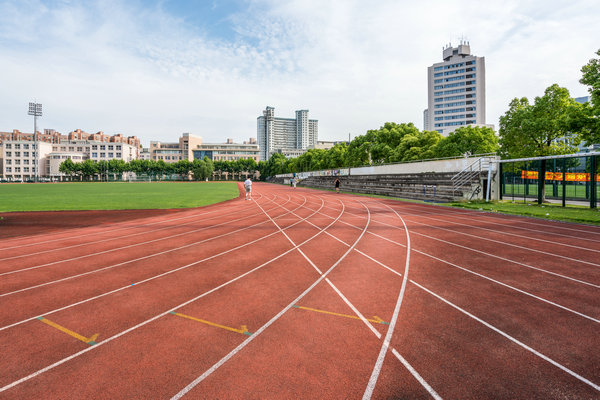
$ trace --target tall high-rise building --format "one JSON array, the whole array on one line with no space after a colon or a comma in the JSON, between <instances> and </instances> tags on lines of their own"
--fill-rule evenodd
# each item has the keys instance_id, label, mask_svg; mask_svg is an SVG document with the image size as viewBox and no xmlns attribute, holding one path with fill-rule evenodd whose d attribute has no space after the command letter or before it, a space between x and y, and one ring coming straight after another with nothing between
<instances>
[{"instance_id":1,"label":"tall high-rise building","mask_svg":"<svg viewBox=\"0 0 600 400\"><path fill-rule=\"evenodd\" d=\"M300 110L296 111L296 118L276 118L274 112L274 108L267 106L262 115L257 118L257 135L261 160L268 160L271 155L276 152L288 153L291 150L305 150L312 146L316 145L318 138L318 120L314 120L308 119L308 110Z\"/></svg>"},{"instance_id":2,"label":"tall high-rise building","mask_svg":"<svg viewBox=\"0 0 600 400\"><path fill-rule=\"evenodd\" d=\"M452 47L450 44L443 49L443 61L428 67L428 108L425 113L427 120L425 124L428 129L437 131L445 136L461 126L474 125L485 125L485 58L471 55L469 42L461 41L458 47Z\"/></svg>"}]
</instances>

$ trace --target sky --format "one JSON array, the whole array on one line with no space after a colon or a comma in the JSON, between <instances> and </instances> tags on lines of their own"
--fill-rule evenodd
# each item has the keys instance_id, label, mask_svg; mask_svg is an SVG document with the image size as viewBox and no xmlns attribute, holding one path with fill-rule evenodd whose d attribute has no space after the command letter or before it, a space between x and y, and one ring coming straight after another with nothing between
<instances>
[{"instance_id":1,"label":"sky","mask_svg":"<svg viewBox=\"0 0 600 400\"><path fill-rule=\"evenodd\" d=\"M470 41L472 54L486 58L486 123L496 125L513 98L542 96L545 88L555 83L568 89L573 97L588 96L587 88L579 83L582 68L600 48L600 5L598 0L453 0L377 0L222 0L190 1L162 0L0 0L0 131L33 132L33 117L27 115L28 102L43 103L43 116L38 119L38 130L53 129L65 134L76 129L139 137L146 148L151 140L176 141L185 132L203 137L204 142L220 143L231 137L236 143L256 136L256 120L267 106L274 106L276 117L295 118L295 110L309 109L309 118L319 120L319 140L347 140L382 126L385 122L412 123L423 129L423 111L427 106L427 67L442 60L442 50L446 44L458 45L460 39Z\"/></svg>"}]
</instances>

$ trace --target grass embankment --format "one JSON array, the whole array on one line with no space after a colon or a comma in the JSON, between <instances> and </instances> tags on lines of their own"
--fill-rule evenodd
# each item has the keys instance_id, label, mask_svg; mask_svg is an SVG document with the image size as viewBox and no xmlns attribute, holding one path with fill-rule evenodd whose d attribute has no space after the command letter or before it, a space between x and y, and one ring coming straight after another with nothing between
<instances>
[{"instance_id":1,"label":"grass embankment","mask_svg":"<svg viewBox=\"0 0 600 400\"><path fill-rule=\"evenodd\" d=\"M526 203L522 202L503 201L499 202L492 202L488 203L482 202L463 202L446 204L452 206L501 213L507 214L528 216L552 220L572 222L600 225L600 210L587 207L570 205L564 208L558 204L548 204L538 205L537 202L530 202Z\"/></svg>"},{"instance_id":2,"label":"grass embankment","mask_svg":"<svg viewBox=\"0 0 600 400\"><path fill-rule=\"evenodd\" d=\"M238 197L239 192L235 181L225 182L113 182L26 184L0 184L0 212L27 211L88 210L149 209L162 209L198 207L216 203Z\"/></svg>"}]
</instances>

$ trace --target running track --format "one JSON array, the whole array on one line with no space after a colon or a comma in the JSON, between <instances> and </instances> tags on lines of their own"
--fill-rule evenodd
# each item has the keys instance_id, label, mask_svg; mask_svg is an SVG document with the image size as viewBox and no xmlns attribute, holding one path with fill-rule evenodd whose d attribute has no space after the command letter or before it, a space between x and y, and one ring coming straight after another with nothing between
<instances>
[{"instance_id":1,"label":"running track","mask_svg":"<svg viewBox=\"0 0 600 400\"><path fill-rule=\"evenodd\" d=\"M255 183L254 201L237 200L217 205L157 216L0 241L0 399L27 399L312 398L464 398L591 399L600 397L600 228L453 209L266 184Z\"/></svg>"}]
</instances>

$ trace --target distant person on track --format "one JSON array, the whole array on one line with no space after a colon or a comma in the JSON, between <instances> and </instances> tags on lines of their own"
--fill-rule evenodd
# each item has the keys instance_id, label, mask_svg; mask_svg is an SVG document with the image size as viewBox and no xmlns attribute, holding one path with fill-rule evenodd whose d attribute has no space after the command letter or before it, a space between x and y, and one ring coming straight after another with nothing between
<instances>
[{"instance_id":1,"label":"distant person on track","mask_svg":"<svg viewBox=\"0 0 600 400\"><path fill-rule=\"evenodd\" d=\"M336 178L335 183L335 189L338 194L340 190L340 182L339 178Z\"/></svg>"},{"instance_id":2,"label":"distant person on track","mask_svg":"<svg viewBox=\"0 0 600 400\"><path fill-rule=\"evenodd\" d=\"M297 182L295 178L292 178L291 181L292 187L295 188L296 188L296 184Z\"/></svg>"},{"instance_id":3,"label":"distant person on track","mask_svg":"<svg viewBox=\"0 0 600 400\"><path fill-rule=\"evenodd\" d=\"M246 196L245 200L251 200L252 182L250 178L248 177L244 183L245 188L246 192Z\"/></svg>"}]
</instances>

